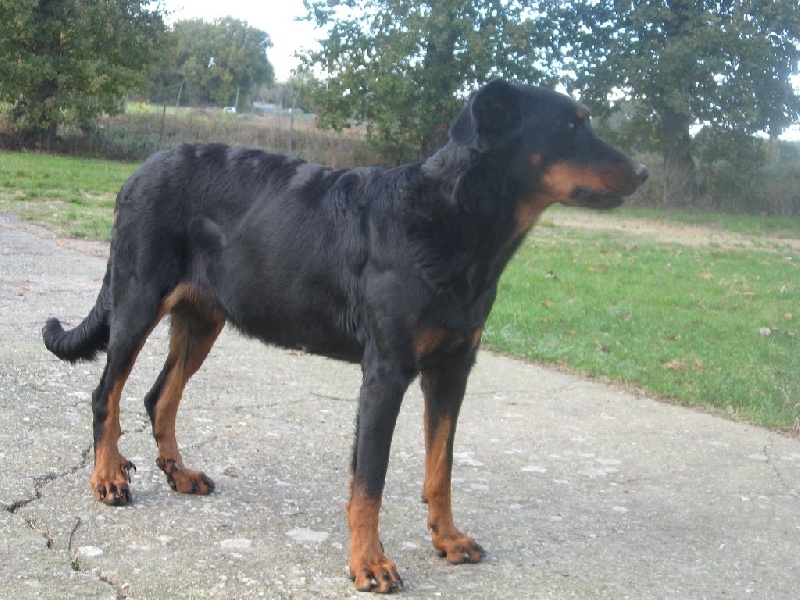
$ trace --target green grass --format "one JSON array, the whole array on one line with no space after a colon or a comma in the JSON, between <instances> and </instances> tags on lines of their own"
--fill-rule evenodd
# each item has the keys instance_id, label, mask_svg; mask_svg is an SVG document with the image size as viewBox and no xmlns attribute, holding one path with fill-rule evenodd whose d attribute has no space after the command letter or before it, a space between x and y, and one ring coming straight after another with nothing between
<instances>
[{"instance_id":1,"label":"green grass","mask_svg":"<svg viewBox=\"0 0 800 600\"><path fill-rule=\"evenodd\" d=\"M800 422L800 257L798 253L714 249L664 244L616 233L597 233L565 229L534 231L504 275L484 339L491 349L541 362L556 364L587 374L630 385L688 405L700 406L760 425L789 430Z\"/></svg>"},{"instance_id":2,"label":"green grass","mask_svg":"<svg viewBox=\"0 0 800 600\"><path fill-rule=\"evenodd\" d=\"M540 227L534 230L507 269L483 340L493 350L639 388L655 395L763 426L794 432L800 431L800 260L798 252L682 246L617 232L592 232L562 227ZM111 228L115 193L137 165L34 154L0 153L0 210L45 225L65 235L107 240ZM622 219L641 218L696 224L757 236L765 234L800 239L800 225L793 220L628 208L610 213Z\"/></svg>"},{"instance_id":3,"label":"green grass","mask_svg":"<svg viewBox=\"0 0 800 600\"><path fill-rule=\"evenodd\" d=\"M137 165L107 161L57 156L34 153L4 153L0 154L0 211L8 212L24 220L46 225L72 237L108 240L113 220L113 211L116 194L120 186L133 172Z\"/></svg>"}]
</instances>

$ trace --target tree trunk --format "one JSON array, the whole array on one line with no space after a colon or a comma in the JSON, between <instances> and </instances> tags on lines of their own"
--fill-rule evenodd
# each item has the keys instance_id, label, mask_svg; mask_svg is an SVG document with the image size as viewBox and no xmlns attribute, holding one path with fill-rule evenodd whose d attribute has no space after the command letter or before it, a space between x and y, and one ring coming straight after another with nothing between
<instances>
[{"instance_id":1,"label":"tree trunk","mask_svg":"<svg viewBox=\"0 0 800 600\"><path fill-rule=\"evenodd\" d=\"M689 116L680 114L672 109L666 109L661 112L662 125L664 184L663 201L666 206L680 206L691 202L698 193L695 164L691 152L691 137L689 131L691 120Z\"/></svg>"},{"instance_id":2,"label":"tree trunk","mask_svg":"<svg viewBox=\"0 0 800 600\"><path fill-rule=\"evenodd\" d=\"M12 110L11 117L18 143L24 148L39 148L50 149L52 144L56 139L58 124L51 110L48 110L48 100L54 96L57 90L57 82L51 78L41 81L25 98L20 99Z\"/></svg>"}]
</instances>

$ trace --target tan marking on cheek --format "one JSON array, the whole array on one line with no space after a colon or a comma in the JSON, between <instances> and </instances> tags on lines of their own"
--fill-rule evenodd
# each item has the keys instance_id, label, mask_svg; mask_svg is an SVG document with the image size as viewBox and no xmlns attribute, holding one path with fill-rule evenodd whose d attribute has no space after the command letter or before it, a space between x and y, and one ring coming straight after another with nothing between
<instances>
[{"instance_id":1,"label":"tan marking on cheek","mask_svg":"<svg viewBox=\"0 0 800 600\"><path fill-rule=\"evenodd\" d=\"M538 167L541 163L542 157L541 153L536 153L531 156L529 160L530 164L534 167Z\"/></svg>"},{"instance_id":2,"label":"tan marking on cheek","mask_svg":"<svg viewBox=\"0 0 800 600\"><path fill-rule=\"evenodd\" d=\"M609 191L606 183L600 174L588 169L566 164L554 164L542 176L541 192L552 197L556 202L570 203L572 193L576 188L580 187L593 192L602 193Z\"/></svg>"}]
</instances>

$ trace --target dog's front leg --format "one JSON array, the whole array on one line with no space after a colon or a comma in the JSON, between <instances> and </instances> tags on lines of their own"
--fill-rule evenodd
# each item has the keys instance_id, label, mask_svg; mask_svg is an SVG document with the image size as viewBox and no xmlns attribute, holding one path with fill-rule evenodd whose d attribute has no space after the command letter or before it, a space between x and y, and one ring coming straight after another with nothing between
<instances>
[{"instance_id":1,"label":"dog's front leg","mask_svg":"<svg viewBox=\"0 0 800 600\"><path fill-rule=\"evenodd\" d=\"M378 523L392 437L403 396L414 374L412 370L400 367L395 362L375 360L368 354L363 365L364 377L359 399L356 433L351 469L350 498L347 504L347 515L350 532L350 574L358 590L388 593L398 590L402 585L396 566L384 553L380 538Z\"/></svg>"},{"instance_id":2,"label":"dog's front leg","mask_svg":"<svg viewBox=\"0 0 800 600\"><path fill-rule=\"evenodd\" d=\"M432 533L432 541L435 548L452 564L480 562L485 553L482 547L471 537L462 533L454 524L451 503L451 480L453 456L453 447L457 421L466 387L468 376L474 361L475 349L434 357L422 363L421 381L425 402L425 438L426 456L423 501L428 504L428 526Z\"/></svg>"}]
</instances>

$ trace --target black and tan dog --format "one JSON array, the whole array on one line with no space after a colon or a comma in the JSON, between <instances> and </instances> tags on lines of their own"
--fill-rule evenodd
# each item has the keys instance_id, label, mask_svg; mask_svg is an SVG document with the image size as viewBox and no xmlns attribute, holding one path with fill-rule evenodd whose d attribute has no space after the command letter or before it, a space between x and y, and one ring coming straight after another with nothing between
<instances>
[{"instance_id":1,"label":"black and tan dog","mask_svg":"<svg viewBox=\"0 0 800 600\"><path fill-rule=\"evenodd\" d=\"M588 109L565 96L545 89L494 81L474 93L452 127L448 144L425 162L390 169L336 170L250 149L211 145L186 145L154 155L125 183L118 196L107 271L95 305L80 325L66 332L54 317L42 331L47 348L64 360L92 359L99 350L107 350L107 364L93 396L95 464L91 481L94 498L112 506L130 503L129 472L134 466L118 451L120 397L124 383L149 333L165 314L171 317L170 346L163 370L144 400L158 447L157 463L177 492L207 494L215 488L211 478L184 465L175 437L176 414L185 384L202 363L227 320L246 334L267 342L360 363L363 371L347 508L350 531L350 569L358 590L395 591L401 584L394 562L385 557L379 536L378 519L394 427L403 396L411 381L419 374L425 400L426 463L423 495L434 547L452 563L481 561L483 548L454 525L451 509L451 474L454 432L468 378L503 268L542 212L553 203L602 208L614 207L646 179L648 170L596 137L588 121Z\"/></svg>"}]
</instances>

